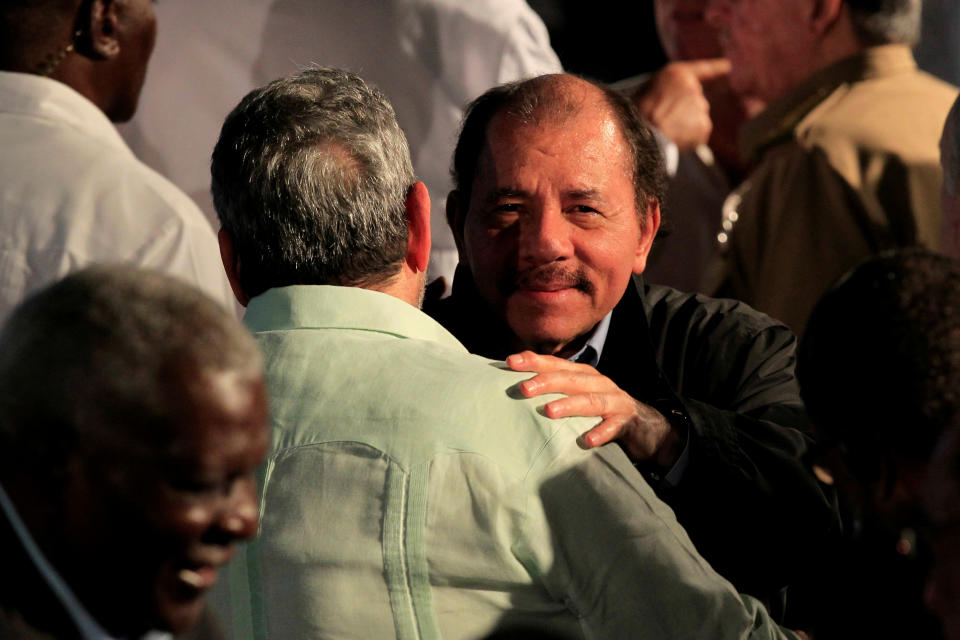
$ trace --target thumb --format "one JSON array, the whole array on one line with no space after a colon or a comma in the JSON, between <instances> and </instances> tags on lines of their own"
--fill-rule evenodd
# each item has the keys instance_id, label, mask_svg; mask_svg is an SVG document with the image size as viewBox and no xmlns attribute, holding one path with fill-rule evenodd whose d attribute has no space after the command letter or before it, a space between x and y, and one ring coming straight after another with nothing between
<instances>
[{"instance_id":1,"label":"thumb","mask_svg":"<svg viewBox=\"0 0 960 640\"><path fill-rule=\"evenodd\" d=\"M724 77L730 74L731 68L731 64L729 60L725 58L716 58L712 59L707 59L691 61L687 62L686 64L695 77L702 81L708 81Z\"/></svg>"}]
</instances>

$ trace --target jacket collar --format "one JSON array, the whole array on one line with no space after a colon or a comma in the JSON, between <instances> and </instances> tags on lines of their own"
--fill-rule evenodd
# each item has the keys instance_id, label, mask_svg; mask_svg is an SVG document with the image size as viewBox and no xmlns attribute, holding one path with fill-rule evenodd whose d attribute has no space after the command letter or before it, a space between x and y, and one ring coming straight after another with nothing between
<instances>
[{"instance_id":1,"label":"jacket collar","mask_svg":"<svg viewBox=\"0 0 960 640\"><path fill-rule=\"evenodd\" d=\"M793 137L793 132L805 117L840 86L867 79L883 77L913 72L917 69L911 50L905 45L891 44L867 48L859 54L834 63L815 73L786 95L770 103L765 110L744 125L740 135L740 145L745 157L755 162L764 151Z\"/></svg>"},{"instance_id":2,"label":"jacket collar","mask_svg":"<svg viewBox=\"0 0 960 640\"><path fill-rule=\"evenodd\" d=\"M354 287L319 285L295 285L271 289L250 300L244 320L253 332L262 331L302 329L343 329L369 331L440 343L445 347L463 351L463 347L452 334L417 308L386 293Z\"/></svg>"},{"instance_id":3,"label":"jacket collar","mask_svg":"<svg viewBox=\"0 0 960 640\"><path fill-rule=\"evenodd\" d=\"M472 275L468 269L461 264L456 267L451 296L445 299L426 303L424 309L459 339L470 352L494 359L502 359L513 352L514 335L508 326L487 306L478 293ZM644 283L641 275L635 275L620 302L615 306L599 366L609 359L615 359L610 346L614 328L622 324L630 326L630 332L640 332L643 341L648 341L648 332L643 302ZM617 328L616 333L620 336L621 330Z\"/></svg>"}]
</instances>

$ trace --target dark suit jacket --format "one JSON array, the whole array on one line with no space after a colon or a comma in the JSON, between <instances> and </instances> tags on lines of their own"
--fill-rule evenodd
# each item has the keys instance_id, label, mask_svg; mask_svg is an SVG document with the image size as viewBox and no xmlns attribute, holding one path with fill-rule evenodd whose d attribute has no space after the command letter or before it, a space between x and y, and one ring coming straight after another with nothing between
<instances>
[{"instance_id":1,"label":"dark suit jacket","mask_svg":"<svg viewBox=\"0 0 960 640\"><path fill-rule=\"evenodd\" d=\"M832 496L822 488L803 459L812 441L794 372L796 339L785 326L739 302L683 293L667 287L645 285L637 276L613 311L610 328L597 369L637 400L655 406L675 424L689 432L689 464L678 486L669 488L651 473L646 475L660 496L671 506L703 556L739 589L771 602L825 539L835 533L837 522ZM499 359L509 355L512 334L502 321L490 312L477 294L469 272L460 267L450 298L432 302L424 309L475 353Z\"/></svg>"}]
</instances>

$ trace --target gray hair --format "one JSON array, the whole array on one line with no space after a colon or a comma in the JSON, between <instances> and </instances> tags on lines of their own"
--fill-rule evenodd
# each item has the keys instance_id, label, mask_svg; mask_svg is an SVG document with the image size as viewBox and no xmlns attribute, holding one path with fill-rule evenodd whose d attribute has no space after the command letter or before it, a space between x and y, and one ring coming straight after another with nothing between
<instances>
[{"instance_id":1,"label":"gray hair","mask_svg":"<svg viewBox=\"0 0 960 640\"><path fill-rule=\"evenodd\" d=\"M943 137L941 147L942 154L941 163L943 170L943 184L945 192L951 197L956 197L960 186L960 97L953 105L946 119L943 131Z\"/></svg>"},{"instance_id":2,"label":"gray hair","mask_svg":"<svg viewBox=\"0 0 960 640\"><path fill-rule=\"evenodd\" d=\"M846 0L850 8L853 25L859 37L866 45L898 44L915 45L919 40L921 21L921 0Z\"/></svg>"},{"instance_id":3,"label":"gray hair","mask_svg":"<svg viewBox=\"0 0 960 640\"><path fill-rule=\"evenodd\" d=\"M384 281L398 273L407 248L406 196L415 179L406 139L385 96L351 72L327 68L312 68L271 83L248 94L226 119L212 158L212 195L223 228L232 236L238 259L240 287L251 297L270 288L294 284L326 284L366 286Z\"/></svg>"},{"instance_id":4,"label":"gray hair","mask_svg":"<svg viewBox=\"0 0 960 640\"><path fill-rule=\"evenodd\" d=\"M186 283L160 274L123 267L97 267L75 273L27 299L13 312L0 332L0 483L17 469L40 476L39 467L55 475L68 453L135 436L143 441L147 433L161 433L182 414L182 404L175 400L190 376L229 371L240 382L260 380L263 362L255 342L241 324L226 310Z\"/></svg>"}]
</instances>

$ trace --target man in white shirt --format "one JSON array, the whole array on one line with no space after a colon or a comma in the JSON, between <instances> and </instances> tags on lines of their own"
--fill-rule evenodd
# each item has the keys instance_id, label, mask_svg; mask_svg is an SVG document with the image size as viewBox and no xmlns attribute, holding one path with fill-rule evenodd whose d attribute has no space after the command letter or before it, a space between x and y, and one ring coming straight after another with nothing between
<instances>
[{"instance_id":1,"label":"man in white shirt","mask_svg":"<svg viewBox=\"0 0 960 640\"><path fill-rule=\"evenodd\" d=\"M156 34L156 23L151 0L94 0L90 2L17 1L0 4L0 221L0 321L24 296L59 277L93 262L118 262L159 269L199 286L223 304L231 304L230 292L222 272L214 233L195 205L173 185L140 162L127 147L111 122L127 121L135 111Z\"/></svg>"}]
</instances>

